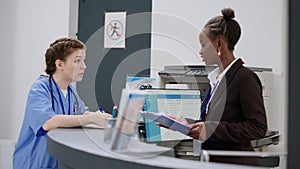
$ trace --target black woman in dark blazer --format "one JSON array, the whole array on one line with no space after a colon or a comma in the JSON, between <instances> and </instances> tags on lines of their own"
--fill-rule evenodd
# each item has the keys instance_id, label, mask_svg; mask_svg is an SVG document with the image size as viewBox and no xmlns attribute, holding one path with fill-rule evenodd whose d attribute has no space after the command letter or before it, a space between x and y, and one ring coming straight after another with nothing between
<instances>
[{"instance_id":1,"label":"black woman in dark blazer","mask_svg":"<svg viewBox=\"0 0 300 169\"><path fill-rule=\"evenodd\" d=\"M188 124L186 120L179 118L176 119L192 127L189 135L195 139L200 139L202 142L202 149L213 150L254 151L250 143L251 140L259 139L265 136L267 129L267 123L266 116L262 94L262 86L258 77L254 72L243 66L244 62L240 59L235 57L233 53L234 48L240 37L241 33L241 29L237 21L234 19L235 15L233 9L226 8L221 11L222 15L210 19L206 24L200 34L199 39L201 47L200 55L206 65L215 65L219 66L208 75L210 82L210 87L202 104L201 110L201 119L192 124ZM239 157L211 156L209 161L253 165L258 165L258 159L251 157Z\"/></svg>"}]
</instances>

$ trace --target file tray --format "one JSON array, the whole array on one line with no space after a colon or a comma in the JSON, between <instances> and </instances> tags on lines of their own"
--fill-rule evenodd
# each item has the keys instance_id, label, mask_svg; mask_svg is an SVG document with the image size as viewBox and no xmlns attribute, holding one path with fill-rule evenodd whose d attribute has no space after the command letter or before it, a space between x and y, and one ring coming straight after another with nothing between
<instances>
[{"instance_id":1,"label":"file tray","mask_svg":"<svg viewBox=\"0 0 300 169\"><path fill-rule=\"evenodd\" d=\"M200 158L200 156L195 156L197 155L193 154L193 139L185 139L183 140L176 140L160 141L156 142L155 141L156 145L160 146L173 148L175 152L175 157L177 158L189 160L199 160Z\"/></svg>"}]
</instances>

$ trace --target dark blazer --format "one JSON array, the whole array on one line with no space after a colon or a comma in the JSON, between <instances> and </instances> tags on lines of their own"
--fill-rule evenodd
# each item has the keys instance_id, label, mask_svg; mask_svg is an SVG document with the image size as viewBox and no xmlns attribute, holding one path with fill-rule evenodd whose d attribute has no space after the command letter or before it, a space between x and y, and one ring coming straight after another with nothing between
<instances>
[{"instance_id":1,"label":"dark blazer","mask_svg":"<svg viewBox=\"0 0 300 169\"><path fill-rule=\"evenodd\" d=\"M258 77L254 72L243 66L243 61L239 58L227 72L221 81L209 105L207 114L203 117L205 122L207 139L202 145L202 148L208 150L223 150L246 151L254 151L250 143L251 140L259 139L265 136L267 129L267 123L266 116L262 94L262 86ZM213 157L210 157L211 161L254 165L258 165L256 158L232 157L224 157L217 156ZM207 95L205 101L204 99L202 106L207 100Z\"/></svg>"}]
</instances>

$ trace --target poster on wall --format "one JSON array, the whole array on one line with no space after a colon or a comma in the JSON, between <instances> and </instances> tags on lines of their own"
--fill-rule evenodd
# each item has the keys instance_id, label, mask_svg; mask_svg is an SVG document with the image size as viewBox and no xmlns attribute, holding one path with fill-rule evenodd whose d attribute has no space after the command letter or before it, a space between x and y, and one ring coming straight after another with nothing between
<instances>
[{"instance_id":1,"label":"poster on wall","mask_svg":"<svg viewBox=\"0 0 300 169\"><path fill-rule=\"evenodd\" d=\"M126 21L126 13L128 12L105 12L105 21L104 40L104 48L125 48L125 41Z\"/></svg>"}]
</instances>

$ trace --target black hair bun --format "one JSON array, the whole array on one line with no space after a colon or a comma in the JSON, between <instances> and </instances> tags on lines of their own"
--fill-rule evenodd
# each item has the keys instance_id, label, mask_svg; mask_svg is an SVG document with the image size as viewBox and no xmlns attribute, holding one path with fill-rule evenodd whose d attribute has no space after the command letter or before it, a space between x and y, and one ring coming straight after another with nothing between
<instances>
[{"instance_id":1,"label":"black hair bun","mask_svg":"<svg viewBox=\"0 0 300 169\"><path fill-rule=\"evenodd\" d=\"M221 10L222 16L223 14L224 19L231 19L235 18L235 14L233 9L229 8L225 8Z\"/></svg>"}]
</instances>

